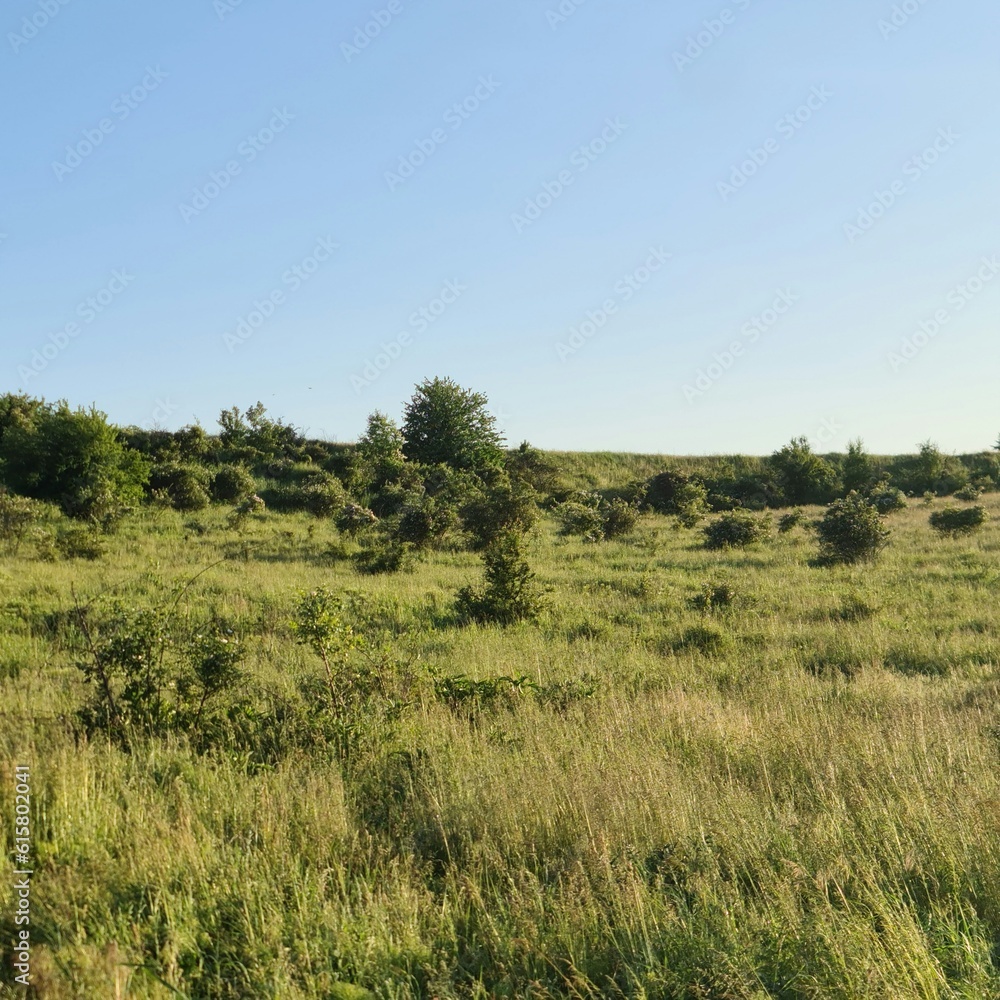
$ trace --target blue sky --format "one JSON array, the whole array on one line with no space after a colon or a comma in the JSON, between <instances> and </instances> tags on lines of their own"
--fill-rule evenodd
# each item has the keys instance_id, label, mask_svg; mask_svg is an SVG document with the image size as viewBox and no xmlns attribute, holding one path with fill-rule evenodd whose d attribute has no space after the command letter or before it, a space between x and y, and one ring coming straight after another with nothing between
<instances>
[{"instance_id":1,"label":"blue sky","mask_svg":"<svg viewBox=\"0 0 1000 1000\"><path fill-rule=\"evenodd\" d=\"M590 0L294 2L179 0L168 5L105 0L15 0L0 15L0 84L8 109L0 171L0 300L3 304L0 388L101 406L117 423L178 427L197 420L212 428L220 408L256 402L313 435L351 441L374 408L398 416L416 381L443 374L486 393L510 441L563 449L767 453L799 433L829 451L860 435L875 452L908 451L927 437L956 452L987 448L997 438L1000 277L997 5L986 0L665 2Z\"/></svg>"}]
</instances>

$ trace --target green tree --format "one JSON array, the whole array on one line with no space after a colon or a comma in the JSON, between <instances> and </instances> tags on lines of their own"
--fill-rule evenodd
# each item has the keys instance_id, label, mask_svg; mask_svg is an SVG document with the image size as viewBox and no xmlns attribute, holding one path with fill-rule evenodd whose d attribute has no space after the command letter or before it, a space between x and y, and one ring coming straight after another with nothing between
<instances>
[{"instance_id":1,"label":"green tree","mask_svg":"<svg viewBox=\"0 0 1000 1000\"><path fill-rule=\"evenodd\" d=\"M65 400L54 404L17 397L3 397L0 404L0 480L13 491L37 499L57 503L69 515L108 523L125 510L138 504L149 476L149 465L143 456L123 444L120 433L97 408L73 410Z\"/></svg>"},{"instance_id":2,"label":"green tree","mask_svg":"<svg viewBox=\"0 0 1000 1000\"><path fill-rule=\"evenodd\" d=\"M496 428L495 419L487 410L488 401L486 395L463 388L449 378L433 378L420 383L406 408L403 425L404 453L409 460L431 465L443 463L457 469L479 470L502 465L504 458L502 446L503 438Z\"/></svg>"},{"instance_id":3,"label":"green tree","mask_svg":"<svg viewBox=\"0 0 1000 1000\"><path fill-rule=\"evenodd\" d=\"M771 456L770 463L776 472L786 501L792 505L825 503L833 497L838 487L836 471L825 459L813 453L806 437L793 438L788 444Z\"/></svg>"},{"instance_id":4,"label":"green tree","mask_svg":"<svg viewBox=\"0 0 1000 1000\"><path fill-rule=\"evenodd\" d=\"M848 443L848 451L843 461L841 472L843 483L843 487L846 492L857 491L861 493L867 493L872 490L879 480L879 472L870 456L864 449L863 441L859 438Z\"/></svg>"}]
</instances>

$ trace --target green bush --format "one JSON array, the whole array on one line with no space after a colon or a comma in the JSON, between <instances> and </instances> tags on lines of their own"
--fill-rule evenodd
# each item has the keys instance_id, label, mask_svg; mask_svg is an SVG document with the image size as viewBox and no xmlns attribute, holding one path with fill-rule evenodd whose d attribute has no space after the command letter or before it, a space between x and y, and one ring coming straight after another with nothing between
<instances>
[{"instance_id":1,"label":"green bush","mask_svg":"<svg viewBox=\"0 0 1000 1000\"><path fill-rule=\"evenodd\" d=\"M722 549L734 547L745 547L764 540L770 536L772 526L769 518L742 511L734 511L722 515L704 528L705 547L711 549Z\"/></svg>"},{"instance_id":2,"label":"green bush","mask_svg":"<svg viewBox=\"0 0 1000 1000\"><path fill-rule=\"evenodd\" d=\"M845 498L837 500L830 504L817 528L820 545L820 562L824 564L846 563L851 564L875 559L885 544L889 534L875 505L856 492L852 492Z\"/></svg>"},{"instance_id":3,"label":"green bush","mask_svg":"<svg viewBox=\"0 0 1000 1000\"><path fill-rule=\"evenodd\" d=\"M71 409L65 401L55 404L10 394L0 397L0 481L18 494L58 504L67 515L108 524L140 503L149 472L149 464L141 454L124 446L119 430L109 423L105 414L95 409Z\"/></svg>"},{"instance_id":4,"label":"green bush","mask_svg":"<svg viewBox=\"0 0 1000 1000\"><path fill-rule=\"evenodd\" d=\"M775 471L786 502L792 504L815 504L828 502L836 493L839 487L837 472L829 462L813 453L805 437L795 439L771 456L769 463Z\"/></svg>"},{"instance_id":5,"label":"green bush","mask_svg":"<svg viewBox=\"0 0 1000 1000\"><path fill-rule=\"evenodd\" d=\"M536 620L545 602L523 555L521 538L512 532L494 541L483 553L484 567L484 586L477 588L467 587L458 592L455 608L463 618L479 622L509 625L522 620Z\"/></svg>"},{"instance_id":6,"label":"green bush","mask_svg":"<svg viewBox=\"0 0 1000 1000\"><path fill-rule=\"evenodd\" d=\"M211 481L211 496L214 501L222 503L238 503L256 491L255 479L246 467L239 465L223 465L215 473Z\"/></svg>"},{"instance_id":7,"label":"green bush","mask_svg":"<svg viewBox=\"0 0 1000 1000\"><path fill-rule=\"evenodd\" d=\"M341 533L353 536L369 528L373 527L378 523L378 519L372 511L355 503L347 503L341 509L336 518L336 527Z\"/></svg>"},{"instance_id":8,"label":"green bush","mask_svg":"<svg viewBox=\"0 0 1000 1000\"><path fill-rule=\"evenodd\" d=\"M344 486L334 477L326 475L309 480L300 489L301 501L301 508L319 518L332 518L339 514L343 511L348 498Z\"/></svg>"},{"instance_id":9,"label":"green bush","mask_svg":"<svg viewBox=\"0 0 1000 1000\"><path fill-rule=\"evenodd\" d=\"M884 515L906 509L907 505L905 494L899 489L885 484L881 484L870 492L868 498L880 515Z\"/></svg>"},{"instance_id":10,"label":"green bush","mask_svg":"<svg viewBox=\"0 0 1000 1000\"><path fill-rule=\"evenodd\" d=\"M9 493L0 488L0 539L5 545L9 554L16 554L25 539L44 517L46 509L42 503L28 498Z\"/></svg>"},{"instance_id":11,"label":"green bush","mask_svg":"<svg viewBox=\"0 0 1000 1000\"><path fill-rule=\"evenodd\" d=\"M930 515L930 524L936 531L953 536L972 533L980 529L987 522L987 513L984 506L978 506L962 508L947 507Z\"/></svg>"},{"instance_id":12,"label":"green bush","mask_svg":"<svg viewBox=\"0 0 1000 1000\"><path fill-rule=\"evenodd\" d=\"M711 511L708 499L708 492L705 484L697 480L691 480L678 486L674 493L672 504L672 512L676 515L681 526L689 529L697 527Z\"/></svg>"},{"instance_id":13,"label":"green bush","mask_svg":"<svg viewBox=\"0 0 1000 1000\"><path fill-rule=\"evenodd\" d=\"M210 499L208 490L209 480L208 471L202 466L172 462L154 466L149 477L149 491L165 491L175 509L187 512L201 510L209 505Z\"/></svg>"},{"instance_id":14,"label":"green bush","mask_svg":"<svg viewBox=\"0 0 1000 1000\"><path fill-rule=\"evenodd\" d=\"M637 507L620 497L616 497L602 504L601 512L603 520L602 528L604 537L608 539L626 536L634 531L639 521L639 512Z\"/></svg>"},{"instance_id":15,"label":"green bush","mask_svg":"<svg viewBox=\"0 0 1000 1000\"><path fill-rule=\"evenodd\" d=\"M601 511L601 497L596 493L576 493L569 499L557 505L553 512L559 524L559 533L564 536L579 536L589 541L597 541L604 537L604 518Z\"/></svg>"},{"instance_id":16,"label":"green bush","mask_svg":"<svg viewBox=\"0 0 1000 1000\"><path fill-rule=\"evenodd\" d=\"M979 499L983 493L983 489L978 485L970 483L954 493L954 497L960 501L973 502Z\"/></svg>"}]
</instances>

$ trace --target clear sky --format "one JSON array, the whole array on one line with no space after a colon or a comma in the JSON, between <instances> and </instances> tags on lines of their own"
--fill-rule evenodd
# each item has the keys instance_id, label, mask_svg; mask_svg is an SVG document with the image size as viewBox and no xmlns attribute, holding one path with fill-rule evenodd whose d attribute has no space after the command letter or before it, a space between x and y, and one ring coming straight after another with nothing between
<instances>
[{"instance_id":1,"label":"clear sky","mask_svg":"<svg viewBox=\"0 0 1000 1000\"><path fill-rule=\"evenodd\" d=\"M829 451L860 435L874 452L901 452L930 437L947 450L980 450L997 438L1000 280L997 165L1000 161L1000 9L994 0L730 0L506 0L495 3L418 0L240 0L9 0L0 16L0 88L5 106L0 209L1 388L101 407L117 422L176 428L197 420L212 429L220 408L256 402L312 435L352 441L376 407L398 416L416 381L443 374L486 393L509 439L552 449L768 453L796 434Z\"/></svg>"}]
</instances>

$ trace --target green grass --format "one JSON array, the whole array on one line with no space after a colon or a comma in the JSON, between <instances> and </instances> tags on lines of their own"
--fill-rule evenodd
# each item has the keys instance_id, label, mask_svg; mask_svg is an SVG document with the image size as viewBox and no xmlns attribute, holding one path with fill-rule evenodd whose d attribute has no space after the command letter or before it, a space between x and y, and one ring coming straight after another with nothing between
<instances>
[{"instance_id":1,"label":"green grass","mask_svg":"<svg viewBox=\"0 0 1000 1000\"><path fill-rule=\"evenodd\" d=\"M332 527L300 515L272 515L252 526L247 545L224 527L225 513L144 515L127 523L100 561L37 562L28 552L0 559L0 776L6 805L0 840L10 854L14 764L31 764L34 803L33 974L41 998L329 998L373 995L384 998L605 997L749 1000L808 998L986 998L1000 995L1000 502L990 495L987 529L969 538L937 538L920 504L890 518L891 542L876 565L814 569L815 539L803 526L745 551L713 552L665 518L645 517L634 537L596 544L558 537L547 521L529 547L531 563L551 594L540 621L506 630L459 626L449 615L454 591L479 577L480 561L468 552L435 552L410 574L367 578L323 554L336 539ZM508 697L470 719L420 689L392 750L349 772L319 756L293 753L273 769L250 771L237 755L198 756L178 738L141 746L131 756L74 732L74 712L88 695L66 639L50 615L111 586L135 603L159 603L171 586L225 557L192 585L185 602L195 611L213 608L248 624L252 675L278 686L322 667L288 632L297 589L320 585L370 596L400 657L475 679L525 674L539 685L595 679L596 694L562 706L529 697ZM598 487L649 473L639 456L608 469L595 457L577 465ZM695 604L707 583L735 590L730 606L705 612ZM0 880L0 929L13 937L11 879Z\"/></svg>"}]
</instances>

